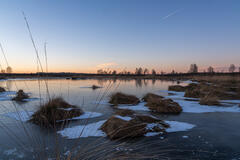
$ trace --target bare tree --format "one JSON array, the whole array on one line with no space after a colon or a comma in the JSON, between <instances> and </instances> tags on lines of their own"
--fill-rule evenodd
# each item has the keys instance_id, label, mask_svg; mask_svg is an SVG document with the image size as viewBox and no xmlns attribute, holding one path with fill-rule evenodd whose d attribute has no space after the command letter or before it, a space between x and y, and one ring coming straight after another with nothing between
<instances>
[{"instance_id":1,"label":"bare tree","mask_svg":"<svg viewBox=\"0 0 240 160\"><path fill-rule=\"evenodd\" d=\"M231 64L229 68L229 72L233 73L234 72L236 68L234 64Z\"/></svg>"},{"instance_id":2,"label":"bare tree","mask_svg":"<svg viewBox=\"0 0 240 160\"><path fill-rule=\"evenodd\" d=\"M142 75L143 74L143 70L140 66L140 68L136 68L135 74L138 75Z\"/></svg>"},{"instance_id":3,"label":"bare tree","mask_svg":"<svg viewBox=\"0 0 240 160\"><path fill-rule=\"evenodd\" d=\"M144 75L150 74L149 73L149 71L146 67L144 70Z\"/></svg>"},{"instance_id":4,"label":"bare tree","mask_svg":"<svg viewBox=\"0 0 240 160\"><path fill-rule=\"evenodd\" d=\"M112 72L112 75L116 75L117 73L116 69L115 71L114 69Z\"/></svg>"},{"instance_id":5,"label":"bare tree","mask_svg":"<svg viewBox=\"0 0 240 160\"><path fill-rule=\"evenodd\" d=\"M104 71L102 69L98 69L100 70L97 70L97 74L103 74Z\"/></svg>"},{"instance_id":6,"label":"bare tree","mask_svg":"<svg viewBox=\"0 0 240 160\"><path fill-rule=\"evenodd\" d=\"M191 64L190 66L189 73L198 73L198 66L195 64Z\"/></svg>"},{"instance_id":7,"label":"bare tree","mask_svg":"<svg viewBox=\"0 0 240 160\"><path fill-rule=\"evenodd\" d=\"M152 69L152 75L154 75L155 77L156 73L155 69Z\"/></svg>"},{"instance_id":8,"label":"bare tree","mask_svg":"<svg viewBox=\"0 0 240 160\"><path fill-rule=\"evenodd\" d=\"M209 66L207 70L209 74L210 73L214 73L214 68L211 66Z\"/></svg>"},{"instance_id":9,"label":"bare tree","mask_svg":"<svg viewBox=\"0 0 240 160\"><path fill-rule=\"evenodd\" d=\"M12 69L9 65L6 69L6 73L12 73Z\"/></svg>"}]
</instances>

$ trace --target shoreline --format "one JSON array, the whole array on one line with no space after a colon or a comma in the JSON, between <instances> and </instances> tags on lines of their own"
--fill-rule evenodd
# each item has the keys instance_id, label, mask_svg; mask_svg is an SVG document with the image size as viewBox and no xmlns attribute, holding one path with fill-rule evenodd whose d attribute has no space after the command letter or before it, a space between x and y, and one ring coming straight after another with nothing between
<instances>
[{"instance_id":1,"label":"shoreline","mask_svg":"<svg viewBox=\"0 0 240 160\"><path fill-rule=\"evenodd\" d=\"M103 74L95 74L75 73L13 73L9 74L5 73L0 73L0 80L8 79L25 78L63 78L75 80L80 79L152 79L167 80L171 80L175 81L179 80L200 79L210 79L208 78L216 79L227 78L240 80L240 72L236 72L232 73L188 73L170 74L150 75L134 75L136 74L127 75L119 74L115 75Z\"/></svg>"}]
</instances>

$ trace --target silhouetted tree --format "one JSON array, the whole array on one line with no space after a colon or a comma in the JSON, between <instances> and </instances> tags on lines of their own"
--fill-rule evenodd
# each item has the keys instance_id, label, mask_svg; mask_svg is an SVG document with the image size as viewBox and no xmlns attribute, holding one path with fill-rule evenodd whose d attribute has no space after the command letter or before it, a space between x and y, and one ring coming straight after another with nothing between
<instances>
[{"instance_id":1,"label":"silhouetted tree","mask_svg":"<svg viewBox=\"0 0 240 160\"><path fill-rule=\"evenodd\" d=\"M144 75L150 74L149 73L149 71L146 67L144 70Z\"/></svg>"},{"instance_id":2,"label":"silhouetted tree","mask_svg":"<svg viewBox=\"0 0 240 160\"><path fill-rule=\"evenodd\" d=\"M100 70L97 70L97 74L103 74L103 70L102 69L98 69Z\"/></svg>"},{"instance_id":3,"label":"silhouetted tree","mask_svg":"<svg viewBox=\"0 0 240 160\"><path fill-rule=\"evenodd\" d=\"M152 71L152 75L154 75L155 77L156 73L156 72L153 68Z\"/></svg>"},{"instance_id":4,"label":"silhouetted tree","mask_svg":"<svg viewBox=\"0 0 240 160\"><path fill-rule=\"evenodd\" d=\"M234 64L231 64L229 68L229 72L233 73L234 72L236 68Z\"/></svg>"},{"instance_id":5,"label":"silhouetted tree","mask_svg":"<svg viewBox=\"0 0 240 160\"><path fill-rule=\"evenodd\" d=\"M189 73L198 73L198 66L195 64L191 64L190 66Z\"/></svg>"},{"instance_id":6,"label":"silhouetted tree","mask_svg":"<svg viewBox=\"0 0 240 160\"><path fill-rule=\"evenodd\" d=\"M117 73L116 69L115 71L114 69L112 72L112 75L116 75Z\"/></svg>"},{"instance_id":7,"label":"silhouetted tree","mask_svg":"<svg viewBox=\"0 0 240 160\"><path fill-rule=\"evenodd\" d=\"M6 69L6 73L12 73L12 69L9 65Z\"/></svg>"},{"instance_id":8,"label":"silhouetted tree","mask_svg":"<svg viewBox=\"0 0 240 160\"><path fill-rule=\"evenodd\" d=\"M209 74L210 73L214 73L214 68L211 66L209 66L207 70Z\"/></svg>"},{"instance_id":9,"label":"silhouetted tree","mask_svg":"<svg viewBox=\"0 0 240 160\"><path fill-rule=\"evenodd\" d=\"M136 68L135 74L138 75L142 75L143 74L143 70L140 66L140 68Z\"/></svg>"}]
</instances>

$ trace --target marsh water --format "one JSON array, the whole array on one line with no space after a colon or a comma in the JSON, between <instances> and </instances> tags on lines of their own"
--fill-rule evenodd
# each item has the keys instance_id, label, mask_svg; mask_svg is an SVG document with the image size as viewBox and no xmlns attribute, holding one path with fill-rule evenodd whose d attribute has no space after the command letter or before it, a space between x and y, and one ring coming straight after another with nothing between
<instances>
[{"instance_id":1,"label":"marsh water","mask_svg":"<svg viewBox=\"0 0 240 160\"><path fill-rule=\"evenodd\" d=\"M103 157L122 155L134 155L131 159L135 158L139 155L146 155L146 159L227 159L231 160L236 159L240 159L240 114L238 110L232 110L228 112L222 111L200 112L183 111L180 115L163 115L142 110L136 112L153 115L161 119L166 120L184 122L195 125L195 127L186 131L173 132L165 134L122 141L110 141L107 137L87 136L79 138L74 138L64 137L53 130L41 128L29 122L20 120L8 115L11 113L17 113L22 111L31 113L37 110L39 105L44 103L48 98L46 88L47 84L51 97L56 97L60 96L70 103L78 106L85 112L96 112L102 114L98 117L74 121L63 127L58 128L58 131L69 128L85 124L89 124L105 120L111 116L116 109L107 103L110 94L119 91L126 93L135 95L140 98L145 94L149 92L160 94L166 94L169 85L177 84L172 81L148 80L124 80L102 79L82 79L77 80L57 79L40 80L34 79L16 79L14 80L6 80L0 81L0 86L8 89L8 93L0 93L0 159L38 159L37 154L45 155L50 159L54 159L57 145L63 157L74 148L75 153L78 151L86 154L87 159L106 159ZM31 99L27 102L21 103L17 103L10 100L18 89L22 89L31 95ZM94 90L90 87L94 84L103 87ZM227 104L232 107L237 104ZM182 82L185 86L188 82Z\"/></svg>"}]
</instances>

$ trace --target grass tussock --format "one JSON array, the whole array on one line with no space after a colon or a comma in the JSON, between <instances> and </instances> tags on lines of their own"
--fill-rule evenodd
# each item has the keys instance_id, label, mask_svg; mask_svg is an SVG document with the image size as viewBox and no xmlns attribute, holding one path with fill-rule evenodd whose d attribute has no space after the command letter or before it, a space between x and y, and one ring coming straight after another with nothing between
<instances>
[{"instance_id":1,"label":"grass tussock","mask_svg":"<svg viewBox=\"0 0 240 160\"><path fill-rule=\"evenodd\" d=\"M83 111L79 108L66 102L63 98L59 97L51 99L45 104L41 106L40 107L38 111L33 114L30 120L30 122L34 123L42 127L45 127L50 128L55 127L55 126L57 123L65 121L74 117L77 117L83 114Z\"/></svg>"},{"instance_id":2,"label":"grass tussock","mask_svg":"<svg viewBox=\"0 0 240 160\"><path fill-rule=\"evenodd\" d=\"M152 93L148 93L141 99L146 102L153 100L151 99L161 99L165 97L163 97Z\"/></svg>"},{"instance_id":3,"label":"grass tussock","mask_svg":"<svg viewBox=\"0 0 240 160\"><path fill-rule=\"evenodd\" d=\"M147 101L146 105L149 109L153 111L158 113L173 114L178 114L182 112L182 110L181 106L177 103L170 99L166 99L161 96L150 93L144 96L146 98L143 98L146 103Z\"/></svg>"},{"instance_id":4,"label":"grass tussock","mask_svg":"<svg viewBox=\"0 0 240 160\"><path fill-rule=\"evenodd\" d=\"M211 106L212 105L217 106L215 105L220 105L219 100L220 99L216 96L211 94L208 94L203 97L201 97L199 103L202 105L207 105Z\"/></svg>"},{"instance_id":5,"label":"grass tussock","mask_svg":"<svg viewBox=\"0 0 240 160\"><path fill-rule=\"evenodd\" d=\"M96 85L92 85L92 87L91 87L93 90L101 88L101 87Z\"/></svg>"},{"instance_id":6,"label":"grass tussock","mask_svg":"<svg viewBox=\"0 0 240 160\"><path fill-rule=\"evenodd\" d=\"M16 94L16 95L12 100L16 101L23 102L24 100L29 98L29 95L24 92L24 91L20 89Z\"/></svg>"},{"instance_id":7,"label":"grass tussock","mask_svg":"<svg viewBox=\"0 0 240 160\"><path fill-rule=\"evenodd\" d=\"M223 100L240 99L240 87L239 83L236 83L236 81L224 81L222 82L214 82L216 83L203 82L196 84L188 84L190 85L186 86L185 97L198 98L202 98L212 96L214 95L215 96L219 99Z\"/></svg>"},{"instance_id":8,"label":"grass tussock","mask_svg":"<svg viewBox=\"0 0 240 160\"><path fill-rule=\"evenodd\" d=\"M183 86L179 85L171 85L173 86L169 86L168 89L170 91L183 92L187 89Z\"/></svg>"},{"instance_id":9,"label":"grass tussock","mask_svg":"<svg viewBox=\"0 0 240 160\"><path fill-rule=\"evenodd\" d=\"M165 132L165 129L169 127L169 125L163 122L163 121L150 116L142 115L134 115L131 120L127 121L128 120L124 120L115 116L110 117L101 127L101 130L103 130L111 140L118 139L122 139L138 137L144 136L146 133L151 132ZM158 124L151 128L147 127L147 124L153 124L151 123L155 123Z\"/></svg>"},{"instance_id":10,"label":"grass tussock","mask_svg":"<svg viewBox=\"0 0 240 160\"><path fill-rule=\"evenodd\" d=\"M115 105L122 104L126 104L135 105L139 103L140 101L136 96L132 95L125 94L120 92L118 92L116 93L111 95L109 103Z\"/></svg>"}]
</instances>

